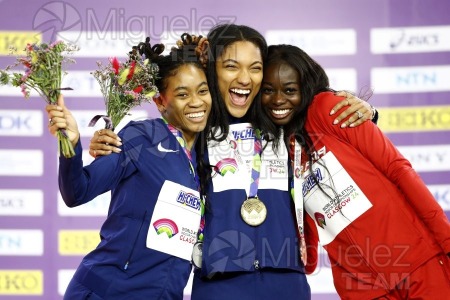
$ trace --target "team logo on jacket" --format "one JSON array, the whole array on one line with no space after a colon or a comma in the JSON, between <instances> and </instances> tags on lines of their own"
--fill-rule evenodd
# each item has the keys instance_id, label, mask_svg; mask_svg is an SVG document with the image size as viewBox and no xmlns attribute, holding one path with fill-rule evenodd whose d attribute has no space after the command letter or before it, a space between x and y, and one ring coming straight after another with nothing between
<instances>
[{"instance_id":1,"label":"team logo on jacket","mask_svg":"<svg viewBox=\"0 0 450 300\"><path fill-rule=\"evenodd\" d=\"M238 168L238 166L236 160L233 158L227 158L220 160L214 167L214 171L218 173L222 176L223 176L228 172L235 173Z\"/></svg>"},{"instance_id":2,"label":"team logo on jacket","mask_svg":"<svg viewBox=\"0 0 450 300\"><path fill-rule=\"evenodd\" d=\"M167 234L168 238L172 238L174 236L179 232L178 227L175 222L169 219L165 218L157 220L153 223L153 225L158 235L165 233Z\"/></svg>"},{"instance_id":3,"label":"team logo on jacket","mask_svg":"<svg viewBox=\"0 0 450 300\"><path fill-rule=\"evenodd\" d=\"M200 198L195 195L191 193L188 193L184 191L180 191L178 195L176 200L178 203L183 204L196 210L200 210L201 205L200 202Z\"/></svg>"},{"instance_id":4,"label":"team logo on jacket","mask_svg":"<svg viewBox=\"0 0 450 300\"><path fill-rule=\"evenodd\" d=\"M317 212L315 213L314 214L314 215L317 225L323 229L324 229L324 226L326 226L325 217L324 215L318 212Z\"/></svg>"}]
</instances>

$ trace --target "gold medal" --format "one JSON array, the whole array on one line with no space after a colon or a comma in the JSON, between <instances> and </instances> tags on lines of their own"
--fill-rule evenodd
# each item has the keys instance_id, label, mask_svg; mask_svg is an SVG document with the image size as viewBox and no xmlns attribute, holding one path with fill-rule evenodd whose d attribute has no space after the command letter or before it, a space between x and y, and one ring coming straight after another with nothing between
<instances>
[{"instance_id":1,"label":"gold medal","mask_svg":"<svg viewBox=\"0 0 450 300\"><path fill-rule=\"evenodd\" d=\"M241 216L245 223L251 226L257 226L261 224L265 221L267 215L267 211L266 207L262 201L255 197L253 198L249 198L244 201L241 207Z\"/></svg>"}]
</instances>

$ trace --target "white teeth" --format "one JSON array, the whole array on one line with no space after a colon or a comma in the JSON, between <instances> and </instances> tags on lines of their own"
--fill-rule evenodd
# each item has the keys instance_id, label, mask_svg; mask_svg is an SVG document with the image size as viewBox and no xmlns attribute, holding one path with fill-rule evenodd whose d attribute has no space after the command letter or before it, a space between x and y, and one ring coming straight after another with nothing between
<instances>
[{"instance_id":1,"label":"white teeth","mask_svg":"<svg viewBox=\"0 0 450 300\"><path fill-rule=\"evenodd\" d=\"M232 92L234 93L241 94L245 95L250 94L250 90L235 89L231 89Z\"/></svg>"},{"instance_id":2,"label":"white teeth","mask_svg":"<svg viewBox=\"0 0 450 300\"><path fill-rule=\"evenodd\" d=\"M282 110L272 110L273 113L277 115L280 115L288 113L291 109L284 109Z\"/></svg>"},{"instance_id":3,"label":"white teeth","mask_svg":"<svg viewBox=\"0 0 450 300\"><path fill-rule=\"evenodd\" d=\"M203 112L193 113L192 113L185 115L189 118L199 118L204 116L205 114L204 110Z\"/></svg>"}]
</instances>

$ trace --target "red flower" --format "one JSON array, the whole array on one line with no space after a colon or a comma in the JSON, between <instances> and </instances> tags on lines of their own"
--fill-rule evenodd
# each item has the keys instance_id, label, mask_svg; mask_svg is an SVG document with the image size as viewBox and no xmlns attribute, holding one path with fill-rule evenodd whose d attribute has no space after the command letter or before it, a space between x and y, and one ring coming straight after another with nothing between
<instances>
[{"instance_id":1,"label":"red flower","mask_svg":"<svg viewBox=\"0 0 450 300\"><path fill-rule=\"evenodd\" d=\"M32 67L31 63L27 60L23 58L20 58L19 60L26 68L30 68Z\"/></svg>"},{"instance_id":2,"label":"red flower","mask_svg":"<svg viewBox=\"0 0 450 300\"><path fill-rule=\"evenodd\" d=\"M127 74L127 79L130 80L133 76L135 69L136 61L132 61L131 64L130 70L128 76Z\"/></svg>"},{"instance_id":3,"label":"red flower","mask_svg":"<svg viewBox=\"0 0 450 300\"><path fill-rule=\"evenodd\" d=\"M113 69L114 69L114 73L117 75L119 74L119 70L120 64L117 58L115 57L110 59L112 60L111 61Z\"/></svg>"},{"instance_id":4,"label":"red flower","mask_svg":"<svg viewBox=\"0 0 450 300\"><path fill-rule=\"evenodd\" d=\"M143 86L141 85L132 90L136 93L138 93L142 92L143 88Z\"/></svg>"}]
</instances>

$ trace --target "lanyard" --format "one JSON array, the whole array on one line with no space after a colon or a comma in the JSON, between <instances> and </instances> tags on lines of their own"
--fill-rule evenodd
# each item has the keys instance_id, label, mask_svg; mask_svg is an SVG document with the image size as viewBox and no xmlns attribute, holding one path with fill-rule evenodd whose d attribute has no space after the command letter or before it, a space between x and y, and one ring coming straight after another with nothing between
<instances>
[{"instance_id":1,"label":"lanyard","mask_svg":"<svg viewBox=\"0 0 450 300\"><path fill-rule=\"evenodd\" d=\"M169 124L165 118L162 118L163 122L164 121L168 128L170 130L177 140L182 148L188 159L189 160L190 172L194 177L194 179L197 185L197 190L199 187L199 180L192 162L192 158L190 150L186 148L186 143L181 133L177 128L170 124Z\"/></svg>"},{"instance_id":2,"label":"lanyard","mask_svg":"<svg viewBox=\"0 0 450 300\"><path fill-rule=\"evenodd\" d=\"M195 168L192 162L192 157L191 152L187 149L185 141L181 133L177 128L170 124L163 118L161 119L164 121L168 128L172 133L175 137L179 143L187 157L189 161L190 171L193 175L197 186L197 190L200 190L200 183L198 175L195 171ZM201 241L203 240L203 234L205 221L204 219L205 203L204 199L200 199L201 207L201 218L199 227L197 235L198 240Z\"/></svg>"},{"instance_id":3,"label":"lanyard","mask_svg":"<svg viewBox=\"0 0 450 300\"><path fill-rule=\"evenodd\" d=\"M252 198L257 197L259 182L260 175L261 161L262 144L261 139L261 131L258 129L254 129L254 146L251 174L251 181L249 191L246 190L247 196L248 198ZM240 168L247 168L247 167L240 154L238 148L237 143L231 131L228 135L229 144L231 148L234 153L234 156L239 167Z\"/></svg>"},{"instance_id":4,"label":"lanyard","mask_svg":"<svg viewBox=\"0 0 450 300\"><path fill-rule=\"evenodd\" d=\"M303 179L301 169L301 158L302 150L301 145L297 142L293 136L290 139L290 143L291 149L290 153L293 173L293 177L291 187L291 195L293 199L295 208L295 213L299 230L300 238L300 251L303 263L306 265L306 247L304 235L304 204L302 192L302 187Z\"/></svg>"}]
</instances>

